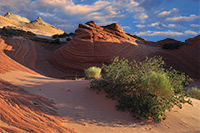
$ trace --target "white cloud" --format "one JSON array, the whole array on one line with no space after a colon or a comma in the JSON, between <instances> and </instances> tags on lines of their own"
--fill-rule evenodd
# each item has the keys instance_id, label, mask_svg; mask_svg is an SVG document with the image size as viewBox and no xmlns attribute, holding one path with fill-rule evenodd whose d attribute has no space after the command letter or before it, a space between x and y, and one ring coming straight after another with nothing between
<instances>
[{"instance_id":1,"label":"white cloud","mask_svg":"<svg viewBox=\"0 0 200 133\"><path fill-rule=\"evenodd\" d=\"M180 32L172 31L168 30L170 31L149 31L136 33L136 35L141 36L168 36L166 37L171 36L183 36L194 35L198 35L198 33L197 32L188 30L184 32Z\"/></svg>"},{"instance_id":2,"label":"white cloud","mask_svg":"<svg viewBox=\"0 0 200 133\"><path fill-rule=\"evenodd\" d=\"M176 28L180 26L181 25L173 24L168 24L167 27L172 28Z\"/></svg>"},{"instance_id":3,"label":"white cloud","mask_svg":"<svg viewBox=\"0 0 200 133\"><path fill-rule=\"evenodd\" d=\"M200 25L196 24L190 24L190 27L195 28L200 28Z\"/></svg>"},{"instance_id":4,"label":"white cloud","mask_svg":"<svg viewBox=\"0 0 200 133\"><path fill-rule=\"evenodd\" d=\"M1 0L0 4L0 8L2 9L0 12L1 13L9 11L12 13L16 14L21 15L24 17L28 17L28 19L32 20L40 16L49 22L54 25L59 24L57 25L62 25L65 23L58 21L61 20L67 20L68 24L76 24L83 23L88 21L93 20L97 21L97 24L101 24L104 25L113 22L115 22L126 15L127 15L126 12L120 12L123 10L129 12L140 12L145 10L139 6L139 3L134 0L98 0L93 3L89 4L85 4L79 3L77 4L72 1L74 0L33 0L35 1L29 0ZM56 17L56 19L53 18Z\"/></svg>"},{"instance_id":5,"label":"white cloud","mask_svg":"<svg viewBox=\"0 0 200 133\"><path fill-rule=\"evenodd\" d=\"M159 22L154 22L156 23L152 23L147 26L150 27L154 27L158 29L168 28L181 29L186 28L178 24L166 24Z\"/></svg>"},{"instance_id":6,"label":"white cloud","mask_svg":"<svg viewBox=\"0 0 200 133\"><path fill-rule=\"evenodd\" d=\"M119 10L124 10L128 12L143 12L146 10L138 5L140 4L134 0L110 0L112 6L118 9Z\"/></svg>"},{"instance_id":7,"label":"white cloud","mask_svg":"<svg viewBox=\"0 0 200 133\"><path fill-rule=\"evenodd\" d=\"M148 25L150 27L154 27L160 29L161 29L167 25L165 25L159 22L154 22L156 23L150 23L152 24Z\"/></svg>"},{"instance_id":8,"label":"white cloud","mask_svg":"<svg viewBox=\"0 0 200 133\"><path fill-rule=\"evenodd\" d=\"M139 24L135 26L139 28L144 28L145 26L146 25Z\"/></svg>"},{"instance_id":9,"label":"white cloud","mask_svg":"<svg viewBox=\"0 0 200 133\"><path fill-rule=\"evenodd\" d=\"M124 29L130 30L132 28L129 26L122 26L123 30Z\"/></svg>"},{"instance_id":10,"label":"white cloud","mask_svg":"<svg viewBox=\"0 0 200 133\"><path fill-rule=\"evenodd\" d=\"M51 17L55 16L55 14L49 13L39 12L38 15L41 16Z\"/></svg>"},{"instance_id":11,"label":"white cloud","mask_svg":"<svg viewBox=\"0 0 200 133\"><path fill-rule=\"evenodd\" d=\"M192 31L188 30L183 33L186 35L198 35L198 33L194 31Z\"/></svg>"},{"instance_id":12,"label":"white cloud","mask_svg":"<svg viewBox=\"0 0 200 133\"><path fill-rule=\"evenodd\" d=\"M158 17L165 17L175 12L178 12L178 9L176 8L171 9L173 10L168 11L164 11L158 14Z\"/></svg>"},{"instance_id":13,"label":"white cloud","mask_svg":"<svg viewBox=\"0 0 200 133\"><path fill-rule=\"evenodd\" d=\"M148 18L148 15L144 13L142 13L134 15L134 17L135 19L144 20Z\"/></svg>"},{"instance_id":14,"label":"white cloud","mask_svg":"<svg viewBox=\"0 0 200 133\"><path fill-rule=\"evenodd\" d=\"M194 21L194 20L199 18L199 16L193 15L194 14L191 15L187 17L188 16L184 16L172 17L166 18L167 21L172 21L179 22L183 21L188 22Z\"/></svg>"}]
</instances>

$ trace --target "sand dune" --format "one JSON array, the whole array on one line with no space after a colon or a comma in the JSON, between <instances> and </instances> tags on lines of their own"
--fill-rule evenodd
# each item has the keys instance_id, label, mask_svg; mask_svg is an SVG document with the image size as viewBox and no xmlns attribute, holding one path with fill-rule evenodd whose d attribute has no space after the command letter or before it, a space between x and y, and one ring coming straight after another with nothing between
<instances>
[{"instance_id":1,"label":"sand dune","mask_svg":"<svg viewBox=\"0 0 200 133\"><path fill-rule=\"evenodd\" d=\"M77 81L71 80L62 80L51 78L46 77L41 75L35 75L25 72L18 71L14 71L1 75L1 78L18 86L33 94L43 96L53 100L57 109L58 114L67 120L63 122L63 125L72 129L75 131L80 132L94 133L92 132L100 133L104 132L115 133L125 132L129 133L134 132L183 132L200 132L200 101L193 99L193 106L186 104L183 107L183 109L174 108L171 112L167 112L167 119L161 123L147 122L140 122L131 117L128 112L120 112L115 109L116 102L106 98L104 94L97 94L93 92L88 89L90 81L86 80Z\"/></svg>"}]
</instances>

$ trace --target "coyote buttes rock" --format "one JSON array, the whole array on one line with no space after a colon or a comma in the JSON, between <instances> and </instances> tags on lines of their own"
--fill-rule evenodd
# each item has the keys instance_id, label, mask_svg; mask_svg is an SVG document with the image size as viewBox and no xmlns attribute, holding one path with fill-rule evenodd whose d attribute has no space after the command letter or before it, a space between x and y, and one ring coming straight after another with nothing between
<instances>
[{"instance_id":1,"label":"coyote buttes rock","mask_svg":"<svg viewBox=\"0 0 200 133\"><path fill-rule=\"evenodd\" d=\"M166 39L156 42L150 42L142 38L123 32L122 28L117 24L113 24L106 26L101 27L97 25L94 21L92 21L85 24L86 25L80 24L78 29L76 30L73 39L69 43L58 49L54 52L51 61L54 66L63 70L66 69L74 69L83 71L86 68L93 66L99 66L103 63L110 63L112 58L118 56L122 58L126 58L130 60L134 59L138 61L143 60L147 56L151 57L157 55L161 55L168 66L171 66L176 69L187 74L196 79L200 78L199 66L200 62L199 55L199 40L200 42L199 36L192 39L188 39L183 46L178 49L174 50L166 50L161 48L164 43L175 42L181 42L173 39Z\"/></svg>"},{"instance_id":2,"label":"coyote buttes rock","mask_svg":"<svg viewBox=\"0 0 200 133\"><path fill-rule=\"evenodd\" d=\"M97 65L97 66L103 63L109 63L113 57L118 56L122 56L126 58L130 58L129 57L137 48L137 46L136 39L130 36L123 32L122 28L117 24L113 24L103 27L97 26L94 21L92 21L85 24L86 25L80 24L79 27L75 32L75 35L73 39L68 44L61 48L56 51L53 55L53 57L52 62L53 62L63 67L68 67L76 69L83 69L88 67L92 65Z\"/></svg>"},{"instance_id":3,"label":"coyote buttes rock","mask_svg":"<svg viewBox=\"0 0 200 133\"><path fill-rule=\"evenodd\" d=\"M5 57L0 60L2 71L7 71L16 67L21 69L20 65L15 65L7 55L16 61L38 72L48 76L60 78L66 78L78 76L84 76L83 70L91 66L100 66L104 63L108 64L116 56L122 57L129 59L130 61L135 60L140 61L146 58L146 56L151 57L158 55L162 56L167 65L187 74L195 79L200 79L200 70L199 72L200 64L199 52L200 46L200 35L189 39L185 42L181 42L183 45L178 49L170 50L162 49L162 44L170 42L180 42L170 38L166 39L156 42L151 42L144 39L128 33L123 32L122 28L117 24L113 24L106 26L101 27L95 24L92 20L84 25L80 24L74 35L72 40L67 43L63 45L54 44L48 43L44 43L28 40L22 37L15 37L11 38L7 37L0 38L0 43L2 44L0 48L0 57L3 56ZM44 24L40 17L35 22L31 22L33 25ZM23 36L27 32L24 32Z\"/></svg>"}]
</instances>

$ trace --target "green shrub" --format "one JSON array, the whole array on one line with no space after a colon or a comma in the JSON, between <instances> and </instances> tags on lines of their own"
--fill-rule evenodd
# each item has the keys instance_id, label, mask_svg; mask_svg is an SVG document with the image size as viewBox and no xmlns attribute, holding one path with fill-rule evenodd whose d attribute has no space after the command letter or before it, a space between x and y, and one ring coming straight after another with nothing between
<instances>
[{"instance_id":1,"label":"green shrub","mask_svg":"<svg viewBox=\"0 0 200 133\"><path fill-rule=\"evenodd\" d=\"M171 95L173 93L173 89L171 85L171 83L168 77L167 78L167 74L165 73L162 74L157 72L152 71L152 73L148 75L144 75L143 83L143 87L145 87L142 89L148 89L146 90L154 92L157 95L164 96Z\"/></svg>"},{"instance_id":2,"label":"green shrub","mask_svg":"<svg viewBox=\"0 0 200 133\"><path fill-rule=\"evenodd\" d=\"M50 43L61 44L60 39L58 38L54 40Z\"/></svg>"},{"instance_id":3,"label":"green shrub","mask_svg":"<svg viewBox=\"0 0 200 133\"><path fill-rule=\"evenodd\" d=\"M55 39L60 38L64 38L70 35L65 32L62 34L55 34L51 37Z\"/></svg>"},{"instance_id":4,"label":"green shrub","mask_svg":"<svg viewBox=\"0 0 200 133\"><path fill-rule=\"evenodd\" d=\"M164 49L171 49L169 50L177 49L182 46L184 45L181 43L176 42L172 42L170 43L166 43L161 47Z\"/></svg>"},{"instance_id":5,"label":"green shrub","mask_svg":"<svg viewBox=\"0 0 200 133\"><path fill-rule=\"evenodd\" d=\"M171 110L175 104L176 105L181 108L183 103L187 102L191 104L190 99L187 99L187 94L184 90L184 86L188 84L188 81L192 80L188 77L171 68L167 70L164 67L164 62L161 57L146 58L146 60L139 62L134 61L133 63L129 62L125 59L121 59L121 61L118 57L113 60L112 64L108 65L103 65L102 67L105 72L102 79L98 80L93 80L91 84L91 90L96 90L97 92L102 91L106 92L108 97L118 101L117 109L122 110L127 110L132 113L133 116L139 119L146 118L152 118L157 121L161 121L161 119L166 119L165 112L167 110Z\"/></svg>"},{"instance_id":6,"label":"green shrub","mask_svg":"<svg viewBox=\"0 0 200 133\"><path fill-rule=\"evenodd\" d=\"M51 37L55 39L59 38L59 35L58 34L55 34Z\"/></svg>"},{"instance_id":7,"label":"green shrub","mask_svg":"<svg viewBox=\"0 0 200 133\"><path fill-rule=\"evenodd\" d=\"M71 38L66 38L66 41L69 41L67 42L71 41Z\"/></svg>"},{"instance_id":8,"label":"green shrub","mask_svg":"<svg viewBox=\"0 0 200 133\"><path fill-rule=\"evenodd\" d=\"M193 98L198 99L200 100L200 88L196 87L191 87L191 88L187 90L187 92L189 95L190 96Z\"/></svg>"},{"instance_id":9,"label":"green shrub","mask_svg":"<svg viewBox=\"0 0 200 133\"><path fill-rule=\"evenodd\" d=\"M98 78L101 76L101 68L93 66L94 67L91 67L87 69L85 69L85 73L87 78L89 79Z\"/></svg>"},{"instance_id":10,"label":"green shrub","mask_svg":"<svg viewBox=\"0 0 200 133\"><path fill-rule=\"evenodd\" d=\"M4 29L6 28L2 29L6 31L1 33L3 34L1 35L4 35L8 37L19 36L18 32L16 30L12 29Z\"/></svg>"}]
</instances>

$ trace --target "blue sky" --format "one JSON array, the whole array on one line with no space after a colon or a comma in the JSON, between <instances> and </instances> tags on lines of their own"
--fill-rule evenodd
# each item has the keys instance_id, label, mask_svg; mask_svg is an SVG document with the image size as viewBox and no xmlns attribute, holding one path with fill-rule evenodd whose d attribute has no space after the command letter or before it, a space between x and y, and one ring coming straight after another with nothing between
<instances>
[{"instance_id":1,"label":"blue sky","mask_svg":"<svg viewBox=\"0 0 200 133\"><path fill-rule=\"evenodd\" d=\"M113 23L118 23L124 30L126 32L140 36L148 40L152 41L156 41L167 38L172 38L183 41L188 38L193 37L200 34L200 4L199 0L1 0L0 5L0 15L4 15L7 11L21 16L26 17L30 20L35 20L39 15L45 21L63 30L68 33L75 31L80 23L85 23L92 20L96 21L97 24L102 26Z\"/></svg>"}]
</instances>

